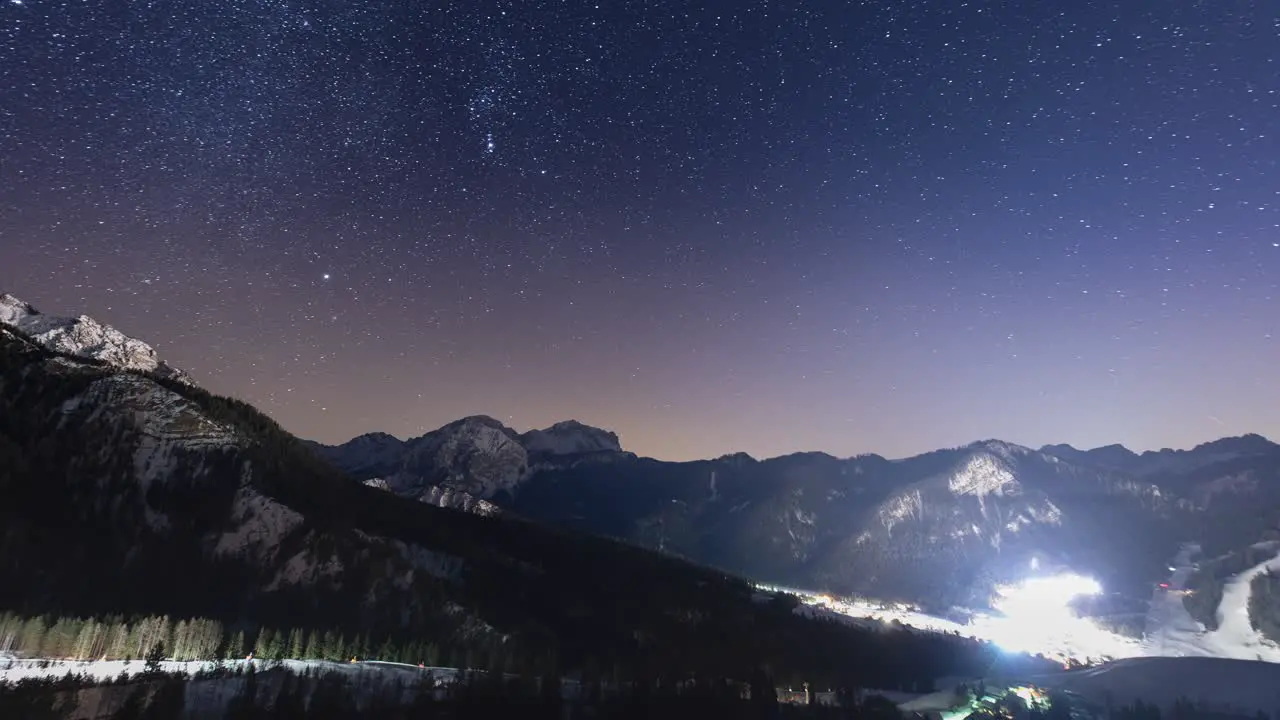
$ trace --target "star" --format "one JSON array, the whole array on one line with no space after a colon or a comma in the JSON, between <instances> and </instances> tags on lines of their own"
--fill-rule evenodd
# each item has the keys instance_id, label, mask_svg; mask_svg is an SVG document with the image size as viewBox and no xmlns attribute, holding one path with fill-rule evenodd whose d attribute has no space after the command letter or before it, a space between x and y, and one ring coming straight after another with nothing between
<instances>
[{"instance_id":1,"label":"star","mask_svg":"<svg viewBox=\"0 0 1280 720\"><path fill-rule=\"evenodd\" d=\"M1272 355L1276 268L1260 252L1280 248L1274 165L1280 142L1266 91L1275 80L1256 60L1274 55L1267 33L1239 31L1243 16L1210 3L1145 3L1140 13L1102 3L1065 3L1051 24L1017 10L1018 4L920 0L901 12L883 4L739 2L732 13L693 14L677 0L636 3L380 3L257 3L252 22L217 3L82 3L73 14L34 0L7 0L15 22L1 23L0 124L5 132L0 202L0 287L51 313L101 315L224 394L271 405L283 427L306 438L337 443L371 430L407 436L483 411L523 429L584 415L625 437L630 450L667 459L814 450L903 456L988 436L1019 442L1182 447L1208 440L1172 419L1217 413L1212 398L1241 398L1223 432L1280 434L1258 359Z\"/></svg>"}]
</instances>

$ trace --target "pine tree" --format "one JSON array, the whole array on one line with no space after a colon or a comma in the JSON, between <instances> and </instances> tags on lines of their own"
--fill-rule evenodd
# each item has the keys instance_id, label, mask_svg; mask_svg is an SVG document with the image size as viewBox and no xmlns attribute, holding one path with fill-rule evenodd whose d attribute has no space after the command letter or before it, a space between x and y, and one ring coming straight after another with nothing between
<instances>
[{"instance_id":1,"label":"pine tree","mask_svg":"<svg viewBox=\"0 0 1280 720\"><path fill-rule=\"evenodd\" d=\"M371 653L369 647L370 643L368 637L363 632L356 635L349 649L349 654L358 660L366 660Z\"/></svg>"},{"instance_id":2,"label":"pine tree","mask_svg":"<svg viewBox=\"0 0 1280 720\"><path fill-rule=\"evenodd\" d=\"M392 643L391 637L387 636L377 651L374 659L385 661L393 661L397 659Z\"/></svg>"},{"instance_id":3,"label":"pine tree","mask_svg":"<svg viewBox=\"0 0 1280 720\"><path fill-rule=\"evenodd\" d=\"M341 649L339 640L332 630L328 630L321 635L320 648L320 659L331 660L341 659Z\"/></svg>"},{"instance_id":4,"label":"pine tree","mask_svg":"<svg viewBox=\"0 0 1280 720\"><path fill-rule=\"evenodd\" d=\"M303 631L298 628L293 628L289 634L289 658L299 659L304 657L305 649L305 636Z\"/></svg>"},{"instance_id":5,"label":"pine tree","mask_svg":"<svg viewBox=\"0 0 1280 720\"><path fill-rule=\"evenodd\" d=\"M259 633L253 651L254 656L265 659L270 658L274 647L274 640L275 634L272 629L263 627Z\"/></svg>"},{"instance_id":6,"label":"pine tree","mask_svg":"<svg viewBox=\"0 0 1280 720\"><path fill-rule=\"evenodd\" d=\"M185 620L180 620L174 625L173 634L173 649L172 653L175 660L181 661L190 659L189 652L189 623Z\"/></svg>"},{"instance_id":7,"label":"pine tree","mask_svg":"<svg viewBox=\"0 0 1280 720\"><path fill-rule=\"evenodd\" d=\"M165 645L162 640L153 645L147 654L143 672L150 674L160 673L161 669L161 664L165 657Z\"/></svg>"},{"instance_id":8,"label":"pine tree","mask_svg":"<svg viewBox=\"0 0 1280 720\"><path fill-rule=\"evenodd\" d=\"M245 657L247 653L245 646L245 638L242 630L237 630L229 639L226 650L224 654L227 659L240 659Z\"/></svg>"},{"instance_id":9,"label":"pine tree","mask_svg":"<svg viewBox=\"0 0 1280 720\"><path fill-rule=\"evenodd\" d=\"M304 659L320 659L321 653L321 640L316 630L311 630L308 636L305 648L304 647L303 656Z\"/></svg>"}]
</instances>

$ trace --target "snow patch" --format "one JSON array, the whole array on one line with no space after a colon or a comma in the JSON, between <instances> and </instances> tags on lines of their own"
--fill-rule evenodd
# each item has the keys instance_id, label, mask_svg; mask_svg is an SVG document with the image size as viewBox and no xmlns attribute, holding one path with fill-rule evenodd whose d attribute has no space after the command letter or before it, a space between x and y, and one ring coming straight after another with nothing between
<instances>
[{"instance_id":1,"label":"snow patch","mask_svg":"<svg viewBox=\"0 0 1280 720\"><path fill-rule=\"evenodd\" d=\"M303 523L303 517L293 510L260 494L249 485L250 466L246 463L240 487L234 499L231 519L235 527L218 538L214 551L216 555L242 555L256 549L264 560L268 560L278 552L282 539Z\"/></svg>"},{"instance_id":2,"label":"snow patch","mask_svg":"<svg viewBox=\"0 0 1280 720\"><path fill-rule=\"evenodd\" d=\"M343 569L342 564L335 555L323 559L319 558L308 548L288 558L278 572L266 586L266 591L272 591L291 585L314 584L324 579L337 576Z\"/></svg>"},{"instance_id":3,"label":"snow patch","mask_svg":"<svg viewBox=\"0 0 1280 720\"><path fill-rule=\"evenodd\" d=\"M971 455L963 466L950 477L948 487L953 495L971 495L981 498L989 494L1005 494L1006 490L1015 490L1018 486L1015 476L997 458L985 453Z\"/></svg>"},{"instance_id":4,"label":"snow patch","mask_svg":"<svg viewBox=\"0 0 1280 720\"><path fill-rule=\"evenodd\" d=\"M501 509L493 503L457 489L432 485L425 489L417 499L421 502L448 509L452 509L488 517L496 516L501 514Z\"/></svg>"},{"instance_id":5,"label":"snow patch","mask_svg":"<svg viewBox=\"0 0 1280 720\"><path fill-rule=\"evenodd\" d=\"M148 344L125 335L109 325L103 324L87 316L61 317L42 314L31 305L9 294L0 294L0 322L15 326L49 350L92 359L123 369L153 372L161 376L191 384L191 380L186 373L159 360L154 349Z\"/></svg>"},{"instance_id":6,"label":"snow patch","mask_svg":"<svg viewBox=\"0 0 1280 720\"><path fill-rule=\"evenodd\" d=\"M133 475L144 495L154 483L189 482L208 474L211 468L199 454L236 448L242 444L241 438L230 428L208 419L194 403L144 377L127 374L109 376L93 381L83 393L64 402L60 410L60 424L101 422L114 425L124 423L137 433L133 459ZM145 509L148 522L153 528L165 528L169 520L149 507Z\"/></svg>"},{"instance_id":7,"label":"snow patch","mask_svg":"<svg viewBox=\"0 0 1280 720\"><path fill-rule=\"evenodd\" d=\"M880 508L878 515L881 523L887 532L891 532L894 525L912 518L919 519L923 516L923 499L921 490L915 489L892 497Z\"/></svg>"}]
</instances>

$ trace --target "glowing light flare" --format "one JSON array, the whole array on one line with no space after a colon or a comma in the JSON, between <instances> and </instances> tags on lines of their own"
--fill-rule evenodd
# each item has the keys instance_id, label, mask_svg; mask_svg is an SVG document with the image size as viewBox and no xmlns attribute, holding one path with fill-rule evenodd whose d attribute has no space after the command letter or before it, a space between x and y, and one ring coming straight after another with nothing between
<instances>
[{"instance_id":1,"label":"glowing light flare","mask_svg":"<svg viewBox=\"0 0 1280 720\"><path fill-rule=\"evenodd\" d=\"M1019 584L997 587L997 599L992 605L1001 615L975 618L974 624L980 627L980 633L1006 650L1018 652L1045 652L1048 648L1060 649L1106 645L1107 633L1088 620L1077 616L1070 606L1071 601L1079 596L1095 595L1101 592L1101 586L1094 579L1072 574L1029 578Z\"/></svg>"},{"instance_id":2,"label":"glowing light flare","mask_svg":"<svg viewBox=\"0 0 1280 720\"><path fill-rule=\"evenodd\" d=\"M1054 576L1029 578L1016 585L997 587L997 599L993 604L994 608L1007 615L1016 614L1020 616L1039 613L1050 613L1056 615L1064 612L1070 614L1069 604L1075 598L1081 596L1096 595L1101 592L1101 587L1094 579L1072 574Z\"/></svg>"},{"instance_id":3,"label":"glowing light flare","mask_svg":"<svg viewBox=\"0 0 1280 720\"><path fill-rule=\"evenodd\" d=\"M770 592L787 592L799 595L807 606L821 606L849 617L873 619L885 622L897 621L920 630L957 634L991 642L1007 651L1039 654L1062 662L1112 659L1142 655L1142 648L1138 641L1104 629L1089 619L1075 616L1068 606L1074 597L1099 593L1101 589L1096 581L1076 575L1033 578L1018 584L998 588L998 599L993 605L1002 613L998 616L975 612L967 624L928 615L908 605L851 598L842 598L823 593L763 585L756 586Z\"/></svg>"}]
</instances>

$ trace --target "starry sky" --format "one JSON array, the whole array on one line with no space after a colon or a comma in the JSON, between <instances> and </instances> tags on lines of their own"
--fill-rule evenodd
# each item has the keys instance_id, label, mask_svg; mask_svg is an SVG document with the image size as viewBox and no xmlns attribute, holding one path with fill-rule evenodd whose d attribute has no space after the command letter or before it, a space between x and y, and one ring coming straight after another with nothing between
<instances>
[{"instance_id":1,"label":"starry sky","mask_svg":"<svg viewBox=\"0 0 1280 720\"><path fill-rule=\"evenodd\" d=\"M590 1L267 0L0 1L0 287L53 314L89 314L148 341L211 390L252 401L300 436L334 443L374 429L409 438L467 414L489 414L521 430L570 418L616 430L629 450L669 459L813 450L900 456L995 436L1015 443L1183 447L1229 434L1280 432L1280 3L1236 0L910 0L860 3L825 0Z\"/></svg>"}]
</instances>

